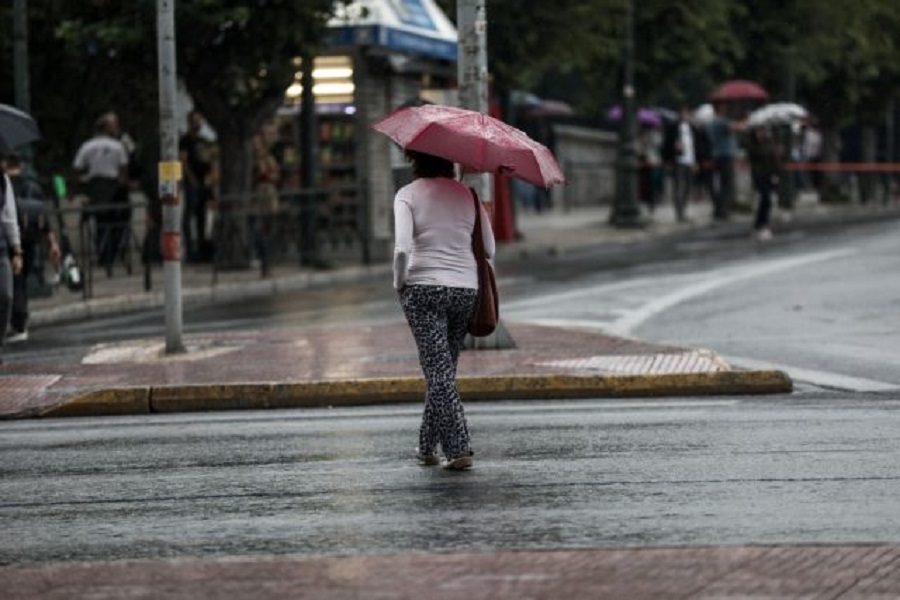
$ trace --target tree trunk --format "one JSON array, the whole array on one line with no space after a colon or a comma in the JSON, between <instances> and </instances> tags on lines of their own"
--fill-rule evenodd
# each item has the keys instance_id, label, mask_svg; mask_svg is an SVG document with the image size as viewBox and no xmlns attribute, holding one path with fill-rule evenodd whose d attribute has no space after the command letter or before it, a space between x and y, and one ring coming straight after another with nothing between
<instances>
[{"instance_id":1,"label":"tree trunk","mask_svg":"<svg viewBox=\"0 0 900 600\"><path fill-rule=\"evenodd\" d=\"M222 268L244 268L249 265L253 250L250 246L249 223L248 217L254 190L253 173L253 138L262 122L273 115L281 101L281 94L262 103L254 110L235 108L219 97L199 98L204 114L218 135L220 175L219 190L220 195L218 232L216 242L216 265Z\"/></svg>"},{"instance_id":2,"label":"tree trunk","mask_svg":"<svg viewBox=\"0 0 900 600\"><path fill-rule=\"evenodd\" d=\"M822 178L821 199L824 201L842 201L847 199L841 188L842 180L842 173L827 171L822 173ZM822 130L823 137L822 160L825 163L836 163L840 162L841 143L839 132L833 128L829 127Z\"/></svg>"},{"instance_id":3,"label":"tree trunk","mask_svg":"<svg viewBox=\"0 0 900 600\"><path fill-rule=\"evenodd\" d=\"M873 163L877 162L877 130L873 125L867 124L862 127L862 159L864 163ZM858 176L860 184L860 199L861 203L866 203L873 199L874 195L876 179L878 175L874 173L860 173Z\"/></svg>"}]
</instances>

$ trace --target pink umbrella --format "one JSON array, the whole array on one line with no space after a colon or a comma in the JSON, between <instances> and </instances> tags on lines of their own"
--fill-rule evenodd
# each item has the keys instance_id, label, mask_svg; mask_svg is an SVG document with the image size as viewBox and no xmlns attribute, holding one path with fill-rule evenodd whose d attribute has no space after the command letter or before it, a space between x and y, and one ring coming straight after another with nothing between
<instances>
[{"instance_id":1,"label":"pink umbrella","mask_svg":"<svg viewBox=\"0 0 900 600\"><path fill-rule=\"evenodd\" d=\"M724 83L717 88L710 98L714 101L751 100L766 100L769 96L768 92L760 86L754 82L745 80L732 80Z\"/></svg>"},{"instance_id":2,"label":"pink umbrella","mask_svg":"<svg viewBox=\"0 0 900 600\"><path fill-rule=\"evenodd\" d=\"M386 135L403 148L442 157L459 164L469 171L478 172L500 173L518 178L541 187L565 183L565 177L550 150L520 130L492 117L474 111L442 105L425 105L400 109L373 125L374 129Z\"/></svg>"}]
</instances>

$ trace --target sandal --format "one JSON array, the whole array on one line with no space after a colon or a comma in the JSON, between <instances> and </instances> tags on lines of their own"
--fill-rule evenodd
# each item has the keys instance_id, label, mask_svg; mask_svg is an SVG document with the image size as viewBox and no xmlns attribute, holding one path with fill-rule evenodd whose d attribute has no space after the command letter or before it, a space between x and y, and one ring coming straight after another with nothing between
<instances>
[{"instance_id":1,"label":"sandal","mask_svg":"<svg viewBox=\"0 0 900 600\"><path fill-rule=\"evenodd\" d=\"M463 471L472 468L474 461L473 455L470 453L443 461L442 468L446 470L457 471Z\"/></svg>"},{"instance_id":2,"label":"sandal","mask_svg":"<svg viewBox=\"0 0 900 600\"><path fill-rule=\"evenodd\" d=\"M421 454L417 454L416 459L420 465L425 466L435 466L440 464L441 460L439 456L435 454L429 454L425 455Z\"/></svg>"}]
</instances>

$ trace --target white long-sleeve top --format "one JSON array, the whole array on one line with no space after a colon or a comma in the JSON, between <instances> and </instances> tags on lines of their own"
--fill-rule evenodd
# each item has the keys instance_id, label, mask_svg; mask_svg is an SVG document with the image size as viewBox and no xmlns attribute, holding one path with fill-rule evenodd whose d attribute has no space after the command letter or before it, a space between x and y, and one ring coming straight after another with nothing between
<instances>
[{"instance_id":1,"label":"white long-sleeve top","mask_svg":"<svg viewBox=\"0 0 900 600\"><path fill-rule=\"evenodd\" d=\"M394 288L400 290L406 285L427 285L478 289L476 263L472 247L472 236L476 213L472 195L468 187L450 178L419 178L399 190L394 199L395 243L393 264ZM482 232L486 257L493 258L495 251L495 242L489 218L483 206L479 202Z\"/></svg>"},{"instance_id":2,"label":"white long-sleeve top","mask_svg":"<svg viewBox=\"0 0 900 600\"><path fill-rule=\"evenodd\" d=\"M5 181L5 200L2 204L2 210L0 210L0 239L0 248L6 249L11 248L17 248L21 246L20 232L17 217L16 201L12 183L7 175L3 174Z\"/></svg>"}]
</instances>

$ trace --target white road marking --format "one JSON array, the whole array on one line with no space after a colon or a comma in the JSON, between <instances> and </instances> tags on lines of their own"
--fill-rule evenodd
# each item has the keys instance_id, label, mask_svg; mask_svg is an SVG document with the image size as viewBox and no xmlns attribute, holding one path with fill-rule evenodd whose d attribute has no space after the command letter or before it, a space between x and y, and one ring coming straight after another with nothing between
<instances>
[{"instance_id":1,"label":"white road marking","mask_svg":"<svg viewBox=\"0 0 900 600\"><path fill-rule=\"evenodd\" d=\"M779 259L722 271L712 271L709 279L682 288L654 299L611 324L607 331L616 334L627 334L643 323L655 316L676 305L734 283L767 275L819 262L829 261L855 254L857 250L848 248L830 251L826 251L795 257Z\"/></svg>"},{"instance_id":2,"label":"white road marking","mask_svg":"<svg viewBox=\"0 0 900 600\"><path fill-rule=\"evenodd\" d=\"M519 310L543 307L549 305L570 302L576 300L595 297L599 293L605 293L637 288L653 283L658 282L659 278L640 278L626 281L600 284L587 287L580 287L568 291L553 293L525 299L521 299L504 303L502 308L509 310Z\"/></svg>"},{"instance_id":3,"label":"white road marking","mask_svg":"<svg viewBox=\"0 0 900 600\"><path fill-rule=\"evenodd\" d=\"M831 261L857 253L859 249L845 248L759 262L748 263L706 272L674 277L643 278L607 284L602 284L511 302L504 307L512 320L542 325L588 329L598 329L614 335L627 336L635 329L655 316L679 304L735 283L821 262ZM538 309L556 307L572 302L580 303L582 307L587 303L603 306L606 318L589 319L582 315L576 318L568 318L555 315L533 316ZM642 287L647 288L651 299L636 306L628 306L614 305L603 296ZM679 282L685 280L687 284L679 286ZM517 317L516 312L526 313Z\"/></svg>"},{"instance_id":4,"label":"white road marking","mask_svg":"<svg viewBox=\"0 0 900 600\"><path fill-rule=\"evenodd\" d=\"M884 392L900 390L900 384L850 376L838 373L772 363L744 357L727 357L726 359L734 368L761 369L776 369L786 372L793 380L835 390L859 392Z\"/></svg>"}]
</instances>

